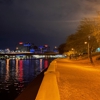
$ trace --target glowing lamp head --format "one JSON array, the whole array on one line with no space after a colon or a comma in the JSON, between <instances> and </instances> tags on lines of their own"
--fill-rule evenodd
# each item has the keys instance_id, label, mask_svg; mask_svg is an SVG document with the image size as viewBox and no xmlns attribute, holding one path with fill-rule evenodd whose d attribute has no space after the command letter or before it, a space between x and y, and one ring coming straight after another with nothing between
<instances>
[{"instance_id":1,"label":"glowing lamp head","mask_svg":"<svg viewBox=\"0 0 100 100\"><path fill-rule=\"evenodd\" d=\"M87 42L84 42L84 44L87 44Z\"/></svg>"}]
</instances>

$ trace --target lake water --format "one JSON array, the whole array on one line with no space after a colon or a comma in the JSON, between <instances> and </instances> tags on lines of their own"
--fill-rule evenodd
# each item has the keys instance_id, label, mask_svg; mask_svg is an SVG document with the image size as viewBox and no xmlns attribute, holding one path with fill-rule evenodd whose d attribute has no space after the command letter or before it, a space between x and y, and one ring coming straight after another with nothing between
<instances>
[{"instance_id":1,"label":"lake water","mask_svg":"<svg viewBox=\"0 0 100 100\"><path fill-rule=\"evenodd\" d=\"M15 60L16 59L9 60L10 59L6 60L0 60L0 100L5 100L7 97L7 100L14 100L23 90L33 79L45 69L49 66L50 62L54 59L37 59L27 60L29 59L25 60L17 60L19 59Z\"/></svg>"}]
</instances>

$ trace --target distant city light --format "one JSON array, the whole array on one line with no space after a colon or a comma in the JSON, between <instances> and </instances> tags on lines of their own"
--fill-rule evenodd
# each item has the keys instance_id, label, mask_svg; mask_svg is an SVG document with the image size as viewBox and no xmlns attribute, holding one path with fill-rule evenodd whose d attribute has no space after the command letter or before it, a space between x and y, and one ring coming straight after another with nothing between
<instances>
[{"instance_id":1,"label":"distant city light","mask_svg":"<svg viewBox=\"0 0 100 100\"><path fill-rule=\"evenodd\" d=\"M29 43L24 43L24 46L31 46L31 44Z\"/></svg>"},{"instance_id":2,"label":"distant city light","mask_svg":"<svg viewBox=\"0 0 100 100\"><path fill-rule=\"evenodd\" d=\"M48 47L48 45L45 45L43 46Z\"/></svg>"},{"instance_id":3,"label":"distant city light","mask_svg":"<svg viewBox=\"0 0 100 100\"><path fill-rule=\"evenodd\" d=\"M57 48L56 45L55 48Z\"/></svg>"},{"instance_id":4,"label":"distant city light","mask_svg":"<svg viewBox=\"0 0 100 100\"><path fill-rule=\"evenodd\" d=\"M19 44L23 44L23 42L19 42Z\"/></svg>"},{"instance_id":5,"label":"distant city light","mask_svg":"<svg viewBox=\"0 0 100 100\"><path fill-rule=\"evenodd\" d=\"M18 49L18 47L15 48Z\"/></svg>"},{"instance_id":6,"label":"distant city light","mask_svg":"<svg viewBox=\"0 0 100 100\"><path fill-rule=\"evenodd\" d=\"M39 46L39 48L43 48L43 46Z\"/></svg>"}]
</instances>

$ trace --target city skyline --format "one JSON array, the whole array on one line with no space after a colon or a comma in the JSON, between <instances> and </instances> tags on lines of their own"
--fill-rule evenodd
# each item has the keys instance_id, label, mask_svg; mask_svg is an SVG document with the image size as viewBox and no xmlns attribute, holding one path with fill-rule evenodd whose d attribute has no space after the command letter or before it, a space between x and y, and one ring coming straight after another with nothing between
<instances>
[{"instance_id":1,"label":"city skyline","mask_svg":"<svg viewBox=\"0 0 100 100\"><path fill-rule=\"evenodd\" d=\"M76 1L70 0L52 0L48 1L44 0L42 1L28 0L0 0L0 48L7 49L5 48L9 48L14 49L15 45L19 42L29 42L34 43L39 46L40 45L48 44L52 49L54 46L58 46L57 47L64 42L65 42L68 35L75 33L80 22L84 17L91 17L96 15L97 11L99 11L100 1L98 0L74 0Z\"/></svg>"}]
</instances>

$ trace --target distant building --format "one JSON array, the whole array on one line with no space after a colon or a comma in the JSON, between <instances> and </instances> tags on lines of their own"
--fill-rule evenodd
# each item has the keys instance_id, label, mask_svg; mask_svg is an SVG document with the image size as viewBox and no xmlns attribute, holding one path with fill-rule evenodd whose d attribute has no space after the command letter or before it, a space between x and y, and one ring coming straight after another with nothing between
<instances>
[{"instance_id":1,"label":"distant building","mask_svg":"<svg viewBox=\"0 0 100 100\"><path fill-rule=\"evenodd\" d=\"M58 48L55 46L53 50L53 52L58 53Z\"/></svg>"},{"instance_id":2,"label":"distant building","mask_svg":"<svg viewBox=\"0 0 100 100\"><path fill-rule=\"evenodd\" d=\"M41 46L37 46L32 43L27 43L19 42L19 43L16 47L16 52L26 52L39 53L44 53L48 51L50 51L50 47L47 45Z\"/></svg>"},{"instance_id":3,"label":"distant building","mask_svg":"<svg viewBox=\"0 0 100 100\"><path fill-rule=\"evenodd\" d=\"M29 49L25 46L24 46L23 42L19 42L19 43L16 47L16 52L27 52L28 50Z\"/></svg>"},{"instance_id":4,"label":"distant building","mask_svg":"<svg viewBox=\"0 0 100 100\"><path fill-rule=\"evenodd\" d=\"M5 52L6 53L10 53L10 49L9 48L5 49L4 53Z\"/></svg>"},{"instance_id":5,"label":"distant building","mask_svg":"<svg viewBox=\"0 0 100 100\"><path fill-rule=\"evenodd\" d=\"M50 49L50 48L47 44L43 46L39 46L39 49L40 53L44 53L51 50Z\"/></svg>"}]
</instances>

